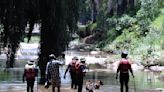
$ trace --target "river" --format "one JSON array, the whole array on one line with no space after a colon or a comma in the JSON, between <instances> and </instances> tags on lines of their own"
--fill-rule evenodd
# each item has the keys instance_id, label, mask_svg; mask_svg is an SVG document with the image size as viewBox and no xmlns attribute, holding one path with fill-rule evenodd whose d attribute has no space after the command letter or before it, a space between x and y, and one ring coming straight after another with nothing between
<instances>
[{"instance_id":1,"label":"river","mask_svg":"<svg viewBox=\"0 0 164 92\"><path fill-rule=\"evenodd\" d=\"M27 49L25 49L21 50L21 53L19 53L17 59L16 58L15 68L13 68L7 72L6 73L2 67L0 70L0 88L1 88L5 87L5 84L18 84L22 83L23 66L24 66L29 57L27 59L25 56L30 55L31 55L31 58L29 59L35 59L37 58L36 53L37 51L35 46L35 49L29 49L27 46ZM130 84L129 82L130 88L135 88L135 86L138 90L149 89L155 89L164 88L164 81L159 80L159 78L158 77L164 74L164 72L158 72L160 73L148 71L135 71L134 73L135 77L134 80L131 76L130 79ZM97 70L89 71L90 72L86 73L86 77L85 80L101 80L106 86L108 85L114 87L119 87L119 81L115 79L115 72L111 71L108 71L108 69L101 69ZM66 53L65 62L66 60L66 65L70 62L73 56L78 56L78 58L85 57L87 61L88 64L92 64L96 63L105 64L106 57L103 56L105 55L99 55L95 56L90 54L90 52L83 52L71 51L67 51ZM64 66L60 68L61 80L62 85L70 85L70 78L69 73L67 74L66 79L63 79L63 76L66 66ZM4 64L5 63L1 60L0 65ZM24 56L24 57L23 58L20 56ZM4 86L2 86L3 84ZM36 52L33 52L34 51Z\"/></svg>"}]
</instances>

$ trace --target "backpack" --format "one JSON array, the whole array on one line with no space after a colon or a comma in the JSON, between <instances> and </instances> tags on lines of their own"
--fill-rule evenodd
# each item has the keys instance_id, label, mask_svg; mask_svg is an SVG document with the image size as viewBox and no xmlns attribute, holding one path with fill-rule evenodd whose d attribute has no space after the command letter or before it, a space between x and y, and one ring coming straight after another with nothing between
<instances>
[{"instance_id":1,"label":"backpack","mask_svg":"<svg viewBox=\"0 0 164 92\"><path fill-rule=\"evenodd\" d=\"M75 65L75 69L78 70L80 66L80 62L76 62Z\"/></svg>"},{"instance_id":2,"label":"backpack","mask_svg":"<svg viewBox=\"0 0 164 92\"><path fill-rule=\"evenodd\" d=\"M126 59L122 59L120 62L120 71L123 72L128 72L128 68L129 70L131 66L128 60Z\"/></svg>"},{"instance_id":3,"label":"backpack","mask_svg":"<svg viewBox=\"0 0 164 92\"><path fill-rule=\"evenodd\" d=\"M75 72L76 70L76 62L71 62L70 65L70 72Z\"/></svg>"},{"instance_id":4,"label":"backpack","mask_svg":"<svg viewBox=\"0 0 164 92\"><path fill-rule=\"evenodd\" d=\"M78 63L74 66L76 66L76 74L80 75L81 76L85 76L85 73L87 72L84 71L86 67L85 65L81 63Z\"/></svg>"},{"instance_id":5,"label":"backpack","mask_svg":"<svg viewBox=\"0 0 164 92\"><path fill-rule=\"evenodd\" d=\"M30 69L25 69L25 76L27 80L34 79L35 79L36 73L35 68L28 68Z\"/></svg>"}]
</instances>

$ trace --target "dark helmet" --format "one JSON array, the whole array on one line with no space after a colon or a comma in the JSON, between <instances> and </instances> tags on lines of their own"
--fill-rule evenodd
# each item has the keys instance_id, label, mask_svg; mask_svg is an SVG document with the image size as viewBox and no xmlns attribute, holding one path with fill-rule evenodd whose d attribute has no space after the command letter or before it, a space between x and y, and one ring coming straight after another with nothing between
<instances>
[{"instance_id":1,"label":"dark helmet","mask_svg":"<svg viewBox=\"0 0 164 92\"><path fill-rule=\"evenodd\" d=\"M128 51L123 51L122 54L124 54L128 55Z\"/></svg>"},{"instance_id":2,"label":"dark helmet","mask_svg":"<svg viewBox=\"0 0 164 92\"><path fill-rule=\"evenodd\" d=\"M85 58L81 58L80 61L81 63L85 63L86 59Z\"/></svg>"},{"instance_id":3,"label":"dark helmet","mask_svg":"<svg viewBox=\"0 0 164 92\"><path fill-rule=\"evenodd\" d=\"M31 60L27 62L29 65L33 65L35 62L32 60Z\"/></svg>"},{"instance_id":4,"label":"dark helmet","mask_svg":"<svg viewBox=\"0 0 164 92\"><path fill-rule=\"evenodd\" d=\"M121 54L122 59L123 58L126 58L128 54L128 52L127 51L123 51Z\"/></svg>"},{"instance_id":5,"label":"dark helmet","mask_svg":"<svg viewBox=\"0 0 164 92\"><path fill-rule=\"evenodd\" d=\"M78 60L78 58L76 56L71 59L73 60Z\"/></svg>"},{"instance_id":6,"label":"dark helmet","mask_svg":"<svg viewBox=\"0 0 164 92\"><path fill-rule=\"evenodd\" d=\"M56 58L54 54L50 54L49 57L51 59L55 59Z\"/></svg>"}]
</instances>

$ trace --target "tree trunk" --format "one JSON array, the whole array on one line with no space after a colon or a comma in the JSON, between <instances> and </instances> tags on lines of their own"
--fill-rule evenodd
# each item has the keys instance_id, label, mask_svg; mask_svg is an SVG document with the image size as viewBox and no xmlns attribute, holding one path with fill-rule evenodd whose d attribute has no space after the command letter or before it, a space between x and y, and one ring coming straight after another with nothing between
<instances>
[{"instance_id":1,"label":"tree trunk","mask_svg":"<svg viewBox=\"0 0 164 92\"><path fill-rule=\"evenodd\" d=\"M44 83L46 65L48 61L48 58L49 54L54 54L58 56L64 51L66 46L68 45L69 37L70 33L76 29L77 29L78 14L78 9L79 7L78 0L0 0L0 23L4 26L4 30L3 35L4 33L3 42L4 46L2 47L8 47L8 51L7 58L6 67L9 68L14 66L15 54L19 45L19 44L22 40L22 36L24 36L25 30L24 30L26 25L30 23L30 30L28 36L28 42L30 39L33 28L33 25L38 22L41 24L41 35L39 59L38 64L41 70L41 80L44 81L40 83ZM69 30L65 30L68 26Z\"/></svg>"},{"instance_id":2,"label":"tree trunk","mask_svg":"<svg viewBox=\"0 0 164 92\"><path fill-rule=\"evenodd\" d=\"M66 26L64 14L63 7L63 1L61 0L56 0L53 2L49 2L45 0L43 1L42 2L43 4L42 8L41 17L42 21L41 30L41 36L40 47L39 62L38 62L41 72L41 76L40 83L43 84L45 80L45 73L46 65L48 61L49 56L50 54L54 54L57 58L65 49L66 43ZM53 5L49 5L50 3L53 4ZM54 5L55 3L55 6L52 6Z\"/></svg>"},{"instance_id":3,"label":"tree trunk","mask_svg":"<svg viewBox=\"0 0 164 92\"><path fill-rule=\"evenodd\" d=\"M117 6L116 2L117 4L117 0L108 0L108 8L107 12L109 13L106 13L110 16L113 16L115 11L116 11Z\"/></svg>"},{"instance_id":4,"label":"tree trunk","mask_svg":"<svg viewBox=\"0 0 164 92\"><path fill-rule=\"evenodd\" d=\"M117 15L121 16L125 11L127 8L127 6L128 0L117 0Z\"/></svg>"},{"instance_id":5,"label":"tree trunk","mask_svg":"<svg viewBox=\"0 0 164 92\"><path fill-rule=\"evenodd\" d=\"M92 17L92 22L95 23L96 21L97 14L99 6L99 0L92 0L92 15L91 13Z\"/></svg>"}]
</instances>

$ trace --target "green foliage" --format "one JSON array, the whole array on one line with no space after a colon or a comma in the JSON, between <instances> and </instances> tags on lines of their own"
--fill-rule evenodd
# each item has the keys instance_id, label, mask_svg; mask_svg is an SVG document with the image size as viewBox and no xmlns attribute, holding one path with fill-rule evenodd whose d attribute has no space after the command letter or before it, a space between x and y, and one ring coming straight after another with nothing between
<instances>
[{"instance_id":1,"label":"green foliage","mask_svg":"<svg viewBox=\"0 0 164 92\"><path fill-rule=\"evenodd\" d=\"M89 30L93 31L96 30L97 26L97 23L93 23L89 25L88 26Z\"/></svg>"},{"instance_id":2,"label":"green foliage","mask_svg":"<svg viewBox=\"0 0 164 92\"><path fill-rule=\"evenodd\" d=\"M77 23L79 16L79 11L78 11L80 4L79 6L79 1L82 1L80 0L0 0L0 22L4 27L4 36L3 43L6 44L2 47L7 47L7 57L6 68L10 68L14 67L15 58L15 54L18 48L19 48L19 44L22 40L22 39L25 35L25 29L28 23L30 28L29 27L28 39L30 39L33 29L35 24L39 23L41 26L40 45L40 49L38 63L39 67L41 71L41 83L44 83L45 73L45 69L49 54L54 54L57 56L61 55L63 51L65 51L66 47L68 47L68 42L69 42L72 35L71 34L77 30Z\"/></svg>"},{"instance_id":3,"label":"green foliage","mask_svg":"<svg viewBox=\"0 0 164 92\"><path fill-rule=\"evenodd\" d=\"M91 20L91 6L92 8L91 4L91 0L79 0L79 6L80 4L79 8L79 12L78 10L79 14L79 20L83 23L81 24L85 24L90 21L88 20Z\"/></svg>"},{"instance_id":4,"label":"green foliage","mask_svg":"<svg viewBox=\"0 0 164 92\"><path fill-rule=\"evenodd\" d=\"M163 51L164 47L164 24L162 20L164 20L164 4L163 0L137 0L135 8L132 13L130 10L126 10L126 14L124 14L121 16L116 16L114 12L114 14L109 16L108 13L108 4L107 6L108 0L100 0L97 18L96 26L95 28L94 24L89 25L89 29L97 28L103 31L104 35L103 39L99 40L96 47L103 48L103 50L108 51L117 51L125 49L129 51L131 54L135 55L139 55L139 58L143 58L142 59L146 57L146 59L150 57L159 57Z\"/></svg>"},{"instance_id":5,"label":"green foliage","mask_svg":"<svg viewBox=\"0 0 164 92\"><path fill-rule=\"evenodd\" d=\"M159 64L157 65L164 66L164 61L162 60L156 63Z\"/></svg>"},{"instance_id":6,"label":"green foliage","mask_svg":"<svg viewBox=\"0 0 164 92\"><path fill-rule=\"evenodd\" d=\"M107 24L106 21L108 17L107 14L107 7L108 9L107 4L108 0L100 0L99 4L99 8L97 18L97 22L98 28L101 28L99 29L106 31L104 30L108 30Z\"/></svg>"},{"instance_id":7,"label":"green foliage","mask_svg":"<svg viewBox=\"0 0 164 92\"><path fill-rule=\"evenodd\" d=\"M126 14L120 17L116 16L114 12L114 15L113 16L109 16L108 13L108 7L111 7L109 6L108 5L108 0L101 0L100 3L99 7L100 7L98 11L97 20L97 28L99 28L104 31L105 34L103 38L104 41L100 41L99 45L97 46L102 47L103 47L107 44L110 44L117 36L121 35L122 31L125 29L130 27L137 22L136 18L134 17L130 17L131 13L129 11L129 14ZM139 8L136 8L136 12L137 10Z\"/></svg>"},{"instance_id":8,"label":"green foliage","mask_svg":"<svg viewBox=\"0 0 164 92\"><path fill-rule=\"evenodd\" d=\"M83 38L87 36L92 35L96 32L97 24L98 23L90 23L84 26L85 25L79 25L78 32L77 32L80 38Z\"/></svg>"},{"instance_id":9,"label":"green foliage","mask_svg":"<svg viewBox=\"0 0 164 92\"><path fill-rule=\"evenodd\" d=\"M155 32L159 33L157 28L151 28L151 25L152 23L160 13L160 9L163 5L163 1L161 0L137 0L135 8L133 9L133 13L131 12L132 10L126 10L127 12L121 16L116 16L115 13L111 16L108 15L108 0L100 0L99 2L99 6L97 18L97 24L96 28L98 28L103 31L104 35L103 39L99 40L96 46L101 48L105 47L104 50L110 50L108 49L118 50L123 49L136 50L133 52L137 53L143 50L147 50L143 48L145 48L145 46L149 46L151 43L155 44L163 43L162 41L158 41L152 42L151 35L148 37L147 35L151 33L152 35ZM157 40L161 40L164 38L160 36L161 37ZM159 48L159 46L156 46L156 48ZM145 43L144 45L141 43ZM141 47L141 48L138 47L142 46Z\"/></svg>"},{"instance_id":10,"label":"green foliage","mask_svg":"<svg viewBox=\"0 0 164 92\"><path fill-rule=\"evenodd\" d=\"M30 43L39 43L40 39L39 36L31 36L31 38L29 42ZM27 42L28 38L26 37L25 36L24 41Z\"/></svg>"},{"instance_id":11,"label":"green foliage","mask_svg":"<svg viewBox=\"0 0 164 92\"><path fill-rule=\"evenodd\" d=\"M107 20L109 28L108 33L107 31L108 38L111 38L112 34L117 34L115 37L117 37L111 44L111 45L105 47L105 49L110 48L115 50L124 49L128 49L132 50L138 48L136 47L143 46L139 43L143 43L145 39L145 37L149 32L149 31L154 29L149 27L151 26L150 25L155 18L156 18L159 13L159 2L160 4L161 0L155 0L157 1L151 0L142 0L140 5L140 9L137 11L136 16L131 17L128 15L124 15L119 18L108 18ZM148 45L148 43L152 43L149 41L145 41L146 43L144 44ZM110 27L113 27L113 29L110 29ZM120 37L118 34L121 34ZM157 31L153 31L151 32L155 32ZM110 41L112 41L111 39ZM111 32L112 31L114 32Z\"/></svg>"},{"instance_id":12,"label":"green foliage","mask_svg":"<svg viewBox=\"0 0 164 92\"><path fill-rule=\"evenodd\" d=\"M141 0L141 3L140 10L137 12L136 17L138 21L138 26L139 24L140 28L141 35L145 36L146 34L149 30L149 26L150 24L155 18L159 13L159 3L161 3L161 0L154 0L156 1L152 0Z\"/></svg>"},{"instance_id":13,"label":"green foliage","mask_svg":"<svg viewBox=\"0 0 164 92\"><path fill-rule=\"evenodd\" d=\"M134 18L127 15L123 15L123 16L117 19L116 30L121 31L124 29L129 28L130 27L134 25L132 24L135 24L137 20Z\"/></svg>"},{"instance_id":14,"label":"green foliage","mask_svg":"<svg viewBox=\"0 0 164 92\"><path fill-rule=\"evenodd\" d=\"M107 22L109 28L108 32L107 30L106 38L104 42L104 43L108 44L106 43L111 43L115 38L121 34L123 34L121 33L125 31L123 30L126 30L130 32L136 31L134 29L137 27L133 25L135 25L137 20L134 18L127 15L123 15L122 17L118 18L108 18L107 20L108 24ZM119 43L118 45L120 45Z\"/></svg>"},{"instance_id":15,"label":"green foliage","mask_svg":"<svg viewBox=\"0 0 164 92\"><path fill-rule=\"evenodd\" d=\"M137 36L138 36L137 32L129 32L128 30L124 30L122 34L123 35L118 36L111 44L106 46L104 49L105 50L109 50L107 49L112 50L125 50L126 49L127 50L131 48L131 49L135 47L134 45L136 41L137 42L139 40Z\"/></svg>"},{"instance_id":16,"label":"green foliage","mask_svg":"<svg viewBox=\"0 0 164 92\"><path fill-rule=\"evenodd\" d=\"M157 18L153 21L151 23L149 27L149 31L150 30L147 34L146 37L143 37L139 40L142 42L138 42L139 45L134 52L137 50L140 50L137 52L148 52L146 51L150 48L148 47L152 47L155 51L155 52L159 52L163 49L163 45L164 41L163 43L164 36L163 31L164 33L164 25L163 27L164 21L161 20L164 20L164 14L161 12L158 17L155 17ZM149 48L146 48L147 47ZM141 49L142 48L144 49Z\"/></svg>"}]
</instances>

